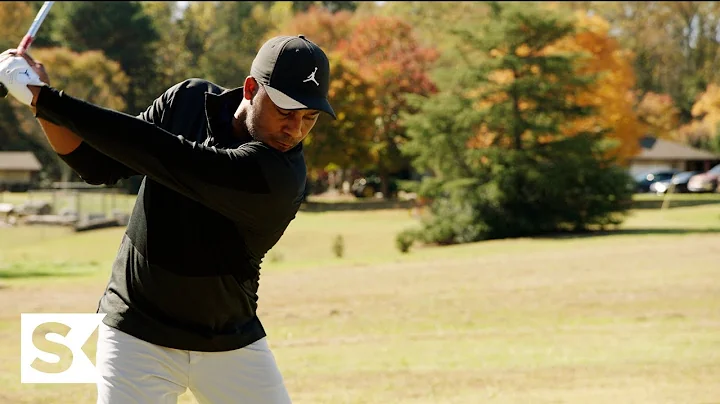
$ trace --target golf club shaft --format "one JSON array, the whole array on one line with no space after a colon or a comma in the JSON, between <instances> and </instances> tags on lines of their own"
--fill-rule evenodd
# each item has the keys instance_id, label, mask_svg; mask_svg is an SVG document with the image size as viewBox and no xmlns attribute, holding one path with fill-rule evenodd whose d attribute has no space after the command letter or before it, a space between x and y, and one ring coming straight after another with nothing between
<instances>
[{"instance_id":1,"label":"golf club shaft","mask_svg":"<svg viewBox=\"0 0 720 404\"><path fill-rule=\"evenodd\" d=\"M43 21L54 3L54 1L46 1L41 8L35 18L29 29L17 48L17 54L20 55L24 54L31 45ZM0 97L4 98L8 95L8 90L4 85L0 84Z\"/></svg>"},{"instance_id":2,"label":"golf club shaft","mask_svg":"<svg viewBox=\"0 0 720 404\"><path fill-rule=\"evenodd\" d=\"M54 1L46 1L43 5L39 11L30 27L17 49L18 55L24 54L31 45L41 25L48 13L50 9L54 3Z\"/></svg>"}]
</instances>

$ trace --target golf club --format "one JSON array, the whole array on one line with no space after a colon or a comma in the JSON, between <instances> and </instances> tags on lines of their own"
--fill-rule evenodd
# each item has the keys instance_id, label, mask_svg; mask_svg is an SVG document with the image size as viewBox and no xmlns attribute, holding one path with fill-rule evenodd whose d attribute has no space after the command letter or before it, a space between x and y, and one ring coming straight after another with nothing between
<instances>
[{"instance_id":1,"label":"golf club","mask_svg":"<svg viewBox=\"0 0 720 404\"><path fill-rule=\"evenodd\" d=\"M35 18L29 29L17 48L17 54L20 55L24 54L31 45L37 33L40 26L54 3L54 1L45 1ZM0 96L4 98L8 96L8 91L6 87L0 83Z\"/></svg>"}]
</instances>

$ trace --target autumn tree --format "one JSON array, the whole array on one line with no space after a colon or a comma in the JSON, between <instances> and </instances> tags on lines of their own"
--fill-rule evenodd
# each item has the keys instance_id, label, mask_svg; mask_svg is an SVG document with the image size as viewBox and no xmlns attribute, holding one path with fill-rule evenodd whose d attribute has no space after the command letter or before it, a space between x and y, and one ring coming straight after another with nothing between
<instances>
[{"instance_id":1,"label":"autumn tree","mask_svg":"<svg viewBox=\"0 0 720 404\"><path fill-rule=\"evenodd\" d=\"M400 114L416 111L407 101L405 95L412 94L429 95L437 90L429 75L432 65L439 55L435 49L420 46L410 25L396 18L371 16L358 22L348 39L339 43L338 50L347 58L356 63L363 78L373 86L376 97L375 102L378 112L375 120L376 126L371 150L378 173L382 180L382 193L387 198L391 197L388 192L390 175L410 168L408 159L401 153L399 147L408 139Z\"/></svg>"},{"instance_id":2,"label":"autumn tree","mask_svg":"<svg viewBox=\"0 0 720 404\"><path fill-rule=\"evenodd\" d=\"M457 72L486 57L483 53L464 45L464 38L455 34L456 30L472 30L485 24L492 23L489 13L490 9L487 2L438 2L400 1L398 2L387 2L381 6L373 6L373 2L362 3L363 9L357 12L366 12L400 19L411 25L418 41L422 46L434 47L438 50L439 56L429 74L433 82L442 84L443 89L458 84Z\"/></svg>"},{"instance_id":3,"label":"autumn tree","mask_svg":"<svg viewBox=\"0 0 720 404\"><path fill-rule=\"evenodd\" d=\"M648 129L649 134L659 138L671 139L670 138L678 139L677 132L679 124L679 111L670 95L651 92L647 92L639 102L636 108L636 113L639 119Z\"/></svg>"},{"instance_id":4,"label":"autumn tree","mask_svg":"<svg viewBox=\"0 0 720 404\"><path fill-rule=\"evenodd\" d=\"M709 83L717 82L720 78L720 59L716 56L720 50L720 2L669 2L653 1L633 2L629 1L615 2L594 2L582 2L585 9L602 16L611 23L614 33L624 47L632 51L635 56L634 67L641 96L646 92L665 93L671 96L680 113L679 117L681 124L692 120L692 107L698 95L703 92Z\"/></svg>"},{"instance_id":5,"label":"autumn tree","mask_svg":"<svg viewBox=\"0 0 720 404\"><path fill-rule=\"evenodd\" d=\"M337 116L336 121L322 114L318 121L304 142L304 150L308 167L312 169L324 169L331 165L349 169L365 169L373 162L370 153L374 131L374 118L375 114L374 98L374 88L364 80L353 63L344 58L336 52L330 52L329 57L332 74L329 92L329 96Z\"/></svg>"},{"instance_id":6,"label":"autumn tree","mask_svg":"<svg viewBox=\"0 0 720 404\"><path fill-rule=\"evenodd\" d=\"M635 91L635 74L632 63L632 55L628 50L621 47L617 39L609 35L610 24L600 16L589 16L583 12L575 12L574 17L575 32L561 39L547 51L556 51L582 53L588 55L576 66L576 72L581 75L594 75L595 79L584 92L577 95L577 104L593 107L596 113L574 120L563 128L563 132L568 135L598 127L607 129L606 137L615 141L615 147L610 151L619 163L625 163L640 151L640 139L647 134L648 127L639 118L635 109L636 100Z\"/></svg>"},{"instance_id":7,"label":"autumn tree","mask_svg":"<svg viewBox=\"0 0 720 404\"><path fill-rule=\"evenodd\" d=\"M302 34L328 52L336 50L340 42L348 39L354 27L353 14L348 11L344 11L332 12L325 8L313 6L304 11L297 13L290 20L270 31L265 36L265 40L269 39L277 35L295 35Z\"/></svg>"},{"instance_id":8,"label":"autumn tree","mask_svg":"<svg viewBox=\"0 0 720 404\"><path fill-rule=\"evenodd\" d=\"M565 230L582 230L618 223L624 213L629 195L626 173L609 156L605 135L608 130L599 126L583 128L569 135L565 130L565 124L594 116L598 110L578 98L590 91L597 78L594 74L581 72L577 70L592 54L561 49L561 44L577 35L576 20L562 11L526 3L491 3L493 23L471 31L461 31L465 45L486 54L473 67L455 72L460 85L452 86L429 98L411 97L411 101L420 106L420 111L406 119L411 140L402 149L413 157L417 168L430 171L434 176L424 179L422 194L432 199L430 214L417 236L425 241L445 244L475 241L487 238L522 236Z\"/></svg>"},{"instance_id":9,"label":"autumn tree","mask_svg":"<svg viewBox=\"0 0 720 404\"><path fill-rule=\"evenodd\" d=\"M720 153L720 86L711 83L701 95L693 106L691 111L693 120L679 128L677 137L685 143L701 148Z\"/></svg>"},{"instance_id":10,"label":"autumn tree","mask_svg":"<svg viewBox=\"0 0 720 404\"><path fill-rule=\"evenodd\" d=\"M121 110L126 109L125 101L122 95L126 92L129 82L119 63L108 59L101 51L74 52L66 48L39 48L33 50L32 54L34 59L45 64L52 86L65 91L73 96L110 109ZM47 142L40 126L29 108L13 100L13 104L18 123L15 128L19 129L23 135L43 147L35 149L44 166L50 170L50 175L57 178L62 171L67 177L72 174L68 167L61 161L57 157Z\"/></svg>"},{"instance_id":11,"label":"autumn tree","mask_svg":"<svg viewBox=\"0 0 720 404\"><path fill-rule=\"evenodd\" d=\"M374 128L374 104L373 89L360 74L356 64L335 51L339 42L347 39L353 28L353 13L343 10L333 12L327 8L311 5L304 11L297 13L265 34L264 41L278 35L296 35L301 34L324 49L330 61L331 81L329 95L331 102L338 116L338 120L333 120L322 113L317 123L304 142L304 149L310 177L314 177L326 171L336 171L342 183L348 170L367 168L370 160L369 152ZM281 14L279 7L277 2L275 13Z\"/></svg>"}]
</instances>

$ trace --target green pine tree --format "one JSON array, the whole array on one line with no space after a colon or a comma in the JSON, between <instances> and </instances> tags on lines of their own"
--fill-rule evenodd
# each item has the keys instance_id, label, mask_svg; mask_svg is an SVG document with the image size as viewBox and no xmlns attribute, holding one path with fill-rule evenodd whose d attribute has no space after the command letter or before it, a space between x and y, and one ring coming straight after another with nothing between
<instances>
[{"instance_id":1,"label":"green pine tree","mask_svg":"<svg viewBox=\"0 0 720 404\"><path fill-rule=\"evenodd\" d=\"M499 134L492 145L501 145L504 139L511 141L512 149L521 150L537 145L539 139L560 136L560 127L564 122L588 115L593 112L590 108L582 107L573 101L573 97L593 82L595 78L591 76L581 76L576 73L576 65L583 56L578 54L545 54L543 50L574 32L574 22L563 13L553 13L537 5L513 3L493 4L492 8L496 23L488 24L483 32L459 32L466 40L467 45L490 56L474 69L475 87L481 90L473 99L478 102L487 101L493 105L480 112L482 122L487 126L488 131ZM500 75L501 79L493 79L495 75Z\"/></svg>"},{"instance_id":2,"label":"green pine tree","mask_svg":"<svg viewBox=\"0 0 720 404\"><path fill-rule=\"evenodd\" d=\"M605 155L610 145L604 138L605 127L567 137L562 130L564 124L596 112L577 103L577 96L593 83L595 77L577 74L578 64L583 62L584 55L547 52L548 47L574 33L575 27L571 16L531 3L490 3L493 22L476 31L457 31L468 50L486 55L475 63L467 60L457 64L454 83L449 83L441 93L429 99L414 97L412 101L421 106L420 113L407 117L408 133L411 139L403 151L412 156L417 169L431 171L435 176L425 180L422 192L434 201L431 207L432 215L425 224L424 239L444 244L474 241L486 238L522 236L565 230L579 230L619 223L629 197L626 173Z\"/></svg>"},{"instance_id":3,"label":"green pine tree","mask_svg":"<svg viewBox=\"0 0 720 404\"><path fill-rule=\"evenodd\" d=\"M153 23L139 2L131 1L119 1L115 2L57 2L51 11L53 17L51 29L50 41L78 52L90 50L100 50L110 59L120 63L124 72L131 78L125 98L127 106L125 112L136 114L144 110L158 94L148 94L146 89L152 86L155 69L154 44L160 37Z\"/></svg>"}]
</instances>

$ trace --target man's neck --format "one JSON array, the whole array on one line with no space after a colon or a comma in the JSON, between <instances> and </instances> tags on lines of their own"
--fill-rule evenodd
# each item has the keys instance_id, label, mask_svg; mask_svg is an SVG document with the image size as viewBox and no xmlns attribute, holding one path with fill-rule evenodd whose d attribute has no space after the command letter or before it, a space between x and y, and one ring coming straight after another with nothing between
<instances>
[{"instance_id":1,"label":"man's neck","mask_svg":"<svg viewBox=\"0 0 720 404\"><path fill-rule=\"evenodd\" d=\"M245 123L247 113L244 109L239 109L233 114L232 125L232 132L233 136L243 141L248 141L252 140L252 139Z\"/></svg>"}]
</instances>

